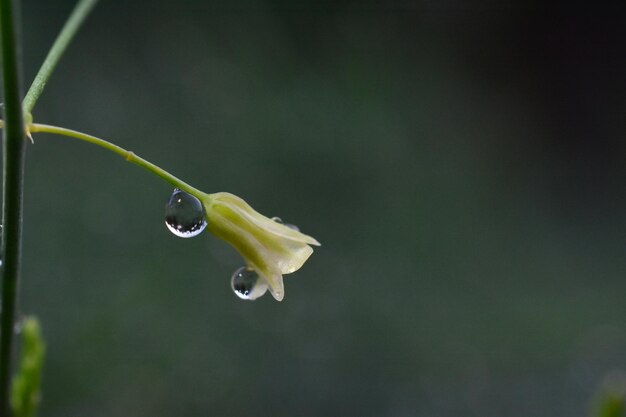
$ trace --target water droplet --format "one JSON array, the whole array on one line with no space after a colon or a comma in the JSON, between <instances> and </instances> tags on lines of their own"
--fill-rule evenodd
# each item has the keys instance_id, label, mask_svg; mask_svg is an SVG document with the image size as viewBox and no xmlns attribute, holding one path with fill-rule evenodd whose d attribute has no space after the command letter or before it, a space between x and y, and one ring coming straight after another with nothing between
<instances>
[{"instance_id":1,"label":"water droplet","mask_svg":"<svg viewBox=\"0 0 626 417\"><path fill-rule=\"evenodd\" d=\"M199 199L179 189L175 189L171 195L165 207L165 221L166 225L171 232L178 237L187 238L194 237L203 231L207 225L204 207Z\"/></svg>"},{"instance_id":2,"label":"water droplet","mask_svg":"<svg viewBox=\"0 0 626 417\"><path fill-rule=\"evenodd\" d=\"M300 231L300 230L297 225L286 223L282 222L284 221L279 217L275 217L277 216L273 217L272 216L272 220L289 228L298 232Z\"/></svg>"},{"instance_id":3,"label":"water droplet","mask_svg":"<svg viewBox=\"0 0 626 417\"><path fill-rule=\"evenodd\" d=\"M253 269L246 267L241 267L234 272L231 279L231 286L235 294L240 298L246 300L254 300L264 295L268 288L267 283L262 279L259 276Z\"/></svg>"}]
</instances>

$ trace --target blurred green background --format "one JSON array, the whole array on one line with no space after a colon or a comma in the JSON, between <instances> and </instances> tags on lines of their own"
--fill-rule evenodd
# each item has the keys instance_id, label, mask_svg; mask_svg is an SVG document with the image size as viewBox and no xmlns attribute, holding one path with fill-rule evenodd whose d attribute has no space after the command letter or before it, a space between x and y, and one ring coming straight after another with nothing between
<instances>
[{"instance_id":1,"label":"blurred green background","mask_svg":"<svg viewBox=\"0 0 626 417\"><path fill-rule=\"evenodd\" d=\"M114 155L71 139L40 134L28 148L25 196L24 253L21 312L39 316L48 345L41 416L60 416L588 416L602 382L626 371L626 166L626 15L623 9L521 2L345 1L102 1L64 57L34 112L35 120L81 130L107 139L141 155L207 192L230 191L244 198L260 212L296 224L323 243L300 272L285 278L286 298L281 304L267 296L255 302L240 301L230 291L229 276L243 262L233 250L207 233L193 239L175 238L163 225L163 210L172 187ZM72 1L23 0L24 74L28 86L73 5Z\"/></svg>"}]
</instances>

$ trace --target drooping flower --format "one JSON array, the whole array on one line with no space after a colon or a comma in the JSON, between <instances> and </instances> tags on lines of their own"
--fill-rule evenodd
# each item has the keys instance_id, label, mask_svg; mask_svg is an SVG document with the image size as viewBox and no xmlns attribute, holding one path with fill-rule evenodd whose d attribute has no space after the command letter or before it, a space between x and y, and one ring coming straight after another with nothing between
<instances>
[{"instance_id":1,"label":"drooping flower","mask_svg":"<svg viewBox=\"0 0 626 417\"><path fill-rule=\"evenodd\" d=\"M267 284L272 295L276 300L281 301L284 296L284 288L282 275L295 272L301 267L313 252L311 245L320 246L319 242L315 239L265 216L256 211L242 199L230 193L221 192L213 194L205 194L201 200L205 208L209 231L234 247L244 259L248 267L252 268Z\"/></svg>"}]
</instances>

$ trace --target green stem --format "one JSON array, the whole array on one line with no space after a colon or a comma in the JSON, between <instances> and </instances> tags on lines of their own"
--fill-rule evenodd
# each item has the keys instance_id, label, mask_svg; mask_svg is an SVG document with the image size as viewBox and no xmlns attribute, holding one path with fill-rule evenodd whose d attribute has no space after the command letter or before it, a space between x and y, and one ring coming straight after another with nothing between
<instances>
[{"instance_id":1,"label":"green stem","mask_svg":"<svg viewBox=\"0 0 626 417\"><path fill-rule=\"evenodd\" d=\"M23 102L23 109L26 114L30 114L35 104L42 92L47 82L60 59L70 42L90 12L96 4L98 0L80 0L77 4L54 43L26 95Z\"/></svg>"},{"instance_id":2,"label":"green stem","mask_svg":"<svg viewBox=\"0 0 626 417\"><path fill-rule=\"evenodd\" d=\"M118 154L128 161L138 165L155 174L176 187L201 199L206 194L201 191L184 182L168 172L131 152L124 149L112 143L94 136L73 130L60 127L42 124L32 124L28 126L29 132L33 133L42 132L60 135L74 138L91 143Z\"/></svg>"},{"instance_id":3,"label":"green stem","mask_svg":"<svg viewBox=\"0 0 626 417\"><path fill-rule=\"evenodd\" d=\"M9 399L11 364L13 350L14 326L17 307L17 299L18 285L21 266L22 209L25 138L24 123L21 102L21 78L18 64L19 44L15 26L15 3L11 0L0 0L0 26L4 97L4 121L5 125L3 143L3 201L2 222L3 226L2 241L2 315L0 321L0 417L10 417Z\"/></svg>"}]
</instances>

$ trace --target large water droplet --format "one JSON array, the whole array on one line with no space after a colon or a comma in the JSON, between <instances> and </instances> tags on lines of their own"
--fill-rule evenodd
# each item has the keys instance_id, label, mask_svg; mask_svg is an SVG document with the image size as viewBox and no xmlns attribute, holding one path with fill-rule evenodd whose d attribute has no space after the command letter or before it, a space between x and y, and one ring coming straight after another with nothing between
<instances>
[{"instance_id":1,"label":"large water droplet","mask_svg":"<svg viewBox=\"0 0 626 417\"><path fill-rule=\"evenodd\" d=\"M231 286L235 294L240 298L246 300L254 300L260 297L266 293L268 286L265 280L261 279L257 273L253 269L246 267L241 267L234 272L231 278Z\"/></svg>"},{"instance_id":2,"label":"large water droplet","mask_svg":"<svg viewBox=\"0 0 626 417\"><path fill-rule=\"evenodd\" d=\"M184 238L194 237L203 231L207 225L205 211L204 207L199 199L179 189L175 189L171 195L165 207L165 223L169 230L175 235Z\"/></svg>"}]
</instances>

